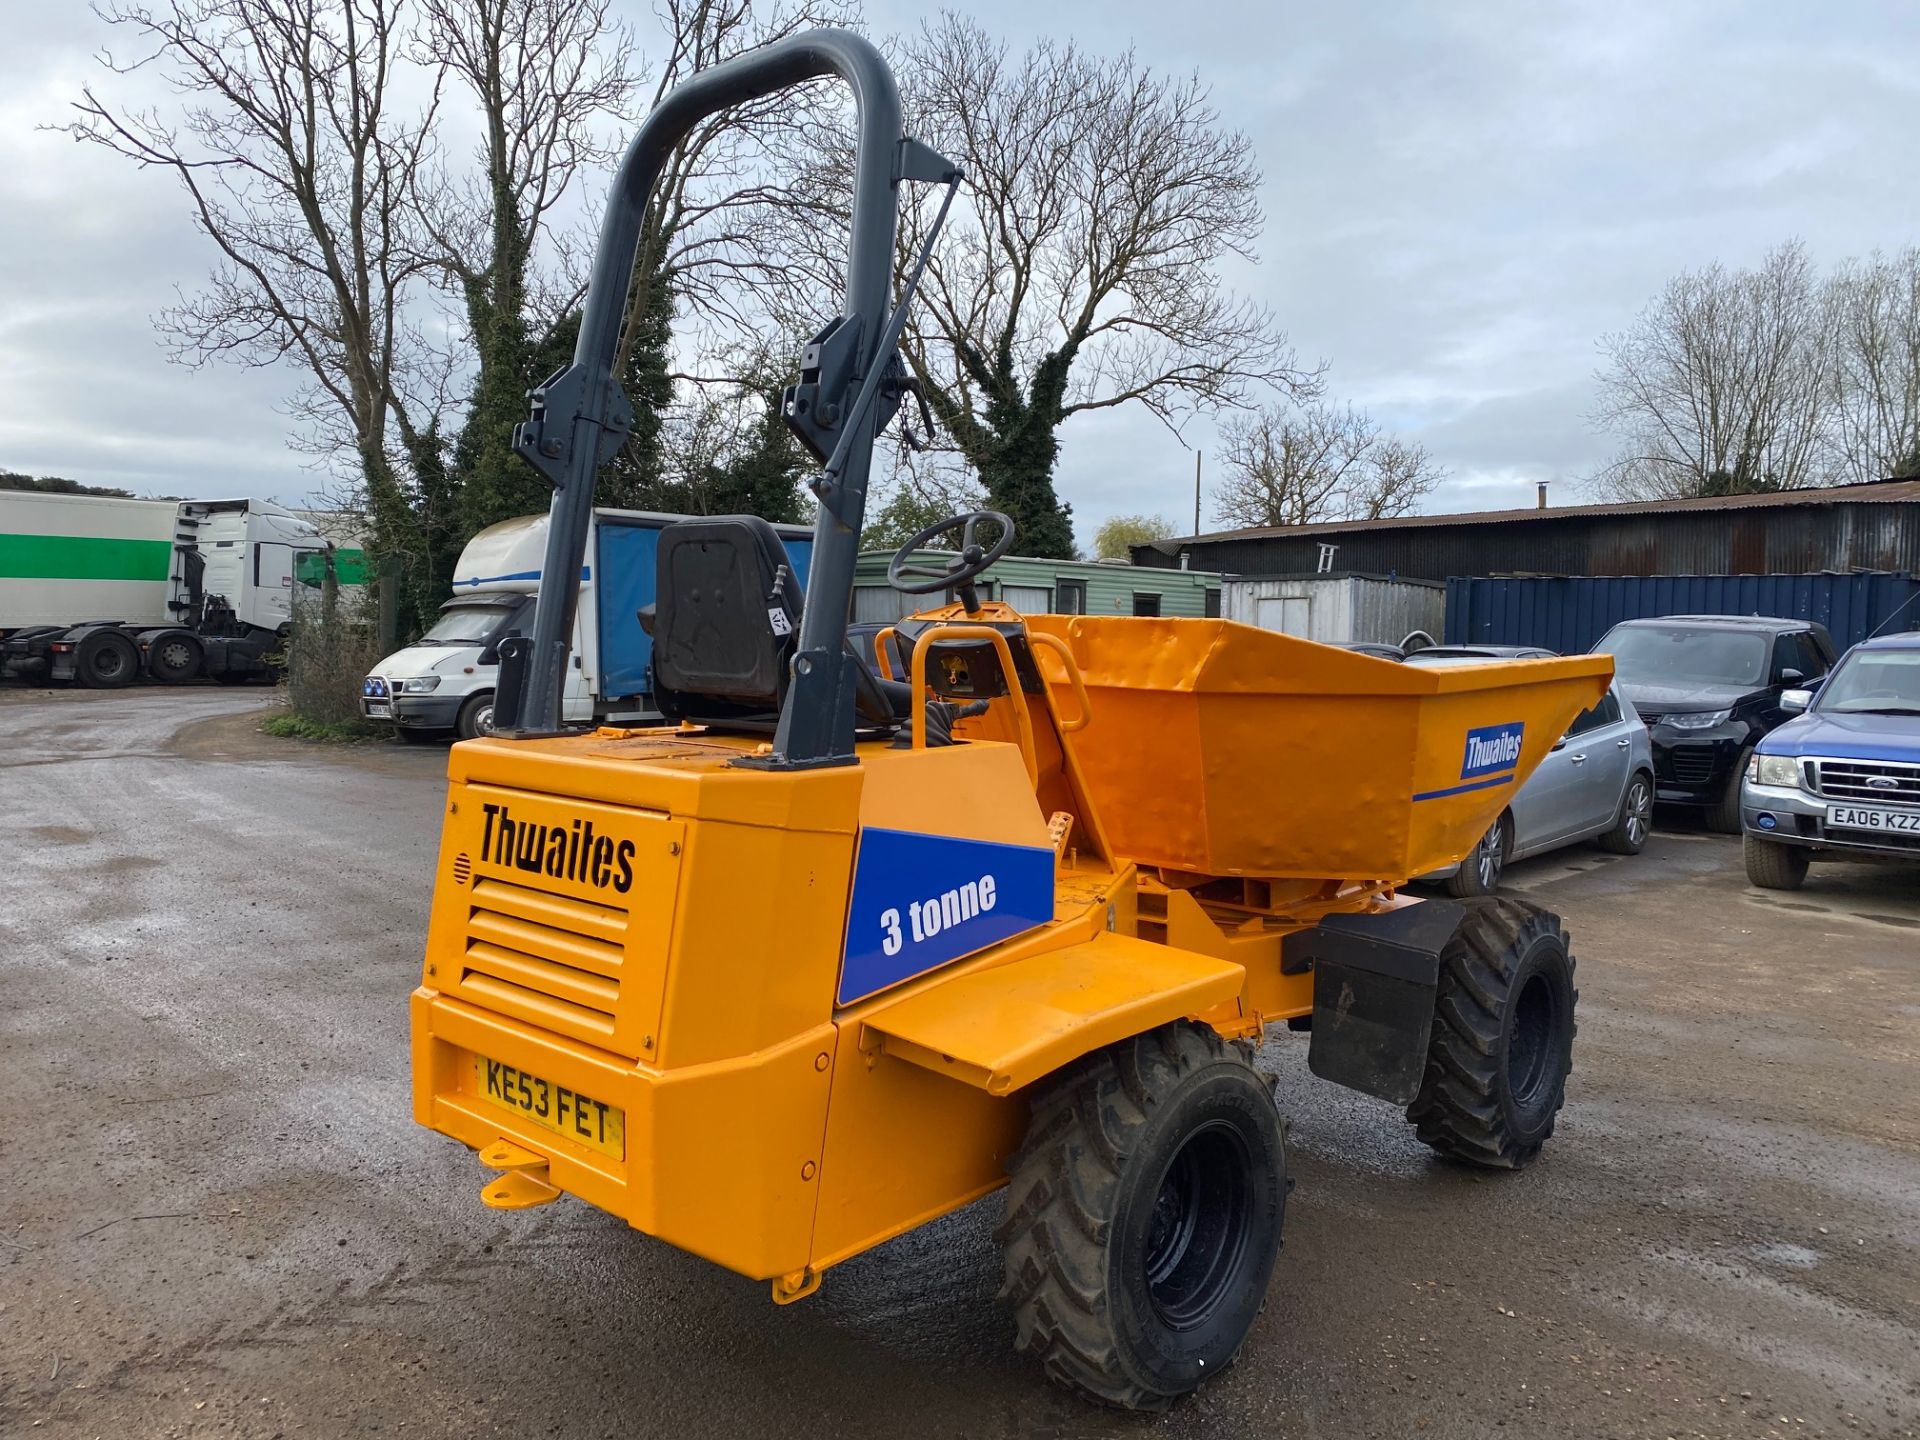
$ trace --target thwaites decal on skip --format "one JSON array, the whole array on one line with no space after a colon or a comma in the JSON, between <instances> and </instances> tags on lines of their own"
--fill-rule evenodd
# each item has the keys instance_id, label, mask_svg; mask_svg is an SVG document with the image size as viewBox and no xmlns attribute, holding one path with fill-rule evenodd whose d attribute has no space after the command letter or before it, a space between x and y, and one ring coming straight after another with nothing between
<instances>
[{"instance_id":1,"label":"thwaites decal on skip","mask_svg":"<svg viewBox=\"0 0 1920 1440\"><path fill-rule=\"evenodd\" d=\"M635 842L596 833L593 821L576 818L569 825L537 823L513 817L507 804L485 803L481 855L487 864L578 882L624 894L632 888Z\"/></svg>"},{"instance_id":2,"label":"thwaites decal on skip","mask_svg":"<svg viewBox=\"0 0 1920 1440\"><path fill-rule=\"evenodd\" d=\"M838 1002L846 1004L1050 921L1053 907L1053 852L1046 848L958 839L921 833L868 828L861 832L855 868Z\"/></svg>"},{"instance_id":3,"label":"thwaites decal on skip","mask_svg":"<svg viewBox=\"0 0 1920 1440\"><path fill-rule=\"evenodd\" d=\"M1516 721L1493 726L1470 729L1467 733L1460 778L1467 780L1511 770L1516 766L1523 748L1524 724Z\"/></svg>"}]
</instances>

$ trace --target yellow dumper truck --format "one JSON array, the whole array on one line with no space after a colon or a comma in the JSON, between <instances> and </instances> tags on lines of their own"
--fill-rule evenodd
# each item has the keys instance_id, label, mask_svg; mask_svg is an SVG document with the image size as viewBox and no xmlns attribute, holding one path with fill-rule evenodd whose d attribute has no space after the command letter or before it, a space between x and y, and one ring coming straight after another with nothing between
<instances>
[{"instance_id":1,"label":"yellow dumper truck","mask_svg":"<svg viewBox=\"0 0 1920 1440\"><path fill-rule=\"evenodd\" d=\"M1574 967L1556 917L1515 900L1461 905L1401 894L1405 878L1461 857L1611 674L1605 657L1419 670L1217 620L1032 616L980 599L974 582L1014 541L1007 519L982 511L921 532L895 557L889 579L932 606L855 650L846 629L872 443L909 390L894 350L919 267L890 310L898 187L961 184L953 165L902 134L893 80L877 51L846 32L815 30L693 76L648 117L623 162L605 220L574 364L541 387L515 444L555 485L545 573L577 571L598 468L623 442L631 413L608 373L643 212L663 159L692 124L726 106L828 73L853 88L860 125L846 308L809 343L782 409L822 462L809 586L800 594L778 535L751 516L687 520L660 533L656 604L634 618L651 632L662 727L565 732L558 721L574 587L543 588L532 637L504 644L495 735L454 747L424 974L411 1008L415 1118L473 1148L493 1176L480 1197L506 1211L573 1196L799 1301L838 1263L1004 1187L1004 1286L1018 1344L1061 1383L1109 1405L1161 1408L1231 1362L1258 1311L1279 1246L1288 1183L1281 1115L1252 1054L1276 1025L1307 1031L1312 1072L1404 1106L1421 1139L1453 1160L1508 1169L1528 1163L1551 1133L1572 1059Z\"/></svg>"}]
</instances>

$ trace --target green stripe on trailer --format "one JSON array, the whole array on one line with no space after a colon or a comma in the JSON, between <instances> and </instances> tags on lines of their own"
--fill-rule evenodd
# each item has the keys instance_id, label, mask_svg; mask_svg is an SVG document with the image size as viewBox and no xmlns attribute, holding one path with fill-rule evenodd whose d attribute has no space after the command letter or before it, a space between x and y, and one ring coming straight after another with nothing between
<instances>
[{"instance_id":1,"label":"green stripe on trailer","mask_svg":"<svg viewBox=\"0 0 1920 1440\"><path fill-rule=\"evenodd\" d=\"M96 537L0 533L0 579L108 580L113 581L167 581L171 572L173 545L166 541Z\"/></svg>"},{"instance_id":2,"label":"green stripe on trailer","mask_svg":"<svg viewBox=\"0 0 1920 1440\"><path fill-rule=\"evenodd\" d=\"M336 547L332 554L336 581L343 586L364 586L367 582L368 565L364 553L361 549ZM304 552L298 556L296 564L296 577L301 584L314 587L320 586L324 578L324 558L319 552Z\"/></svg>"}]
</instances>

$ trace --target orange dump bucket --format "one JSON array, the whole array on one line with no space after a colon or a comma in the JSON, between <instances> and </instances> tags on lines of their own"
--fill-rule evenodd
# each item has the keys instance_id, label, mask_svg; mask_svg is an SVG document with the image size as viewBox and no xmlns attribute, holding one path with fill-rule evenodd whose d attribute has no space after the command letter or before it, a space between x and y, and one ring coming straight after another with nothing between
<instances>
[{"instance_id":1,"label":"orange dump bucket","mask_svg":"<svg viewBox=\"0 0 1920 1440\"><path fill-rule=\"evenodd\" d=\"M1111 841L1123 857L1148 865L1208 875L1400 881L1457 861L1470 849L1576 716L1603 696L1612 673L1611 657L1591 656L1439 668L1403 665L1222 620L1030 615L1028 626L1064 639L1078 663L1091 701L1092 721L1070 739ZM1063 716L1077 708L1058 662L1040 651Z\"/></svg>"}]
</instances>

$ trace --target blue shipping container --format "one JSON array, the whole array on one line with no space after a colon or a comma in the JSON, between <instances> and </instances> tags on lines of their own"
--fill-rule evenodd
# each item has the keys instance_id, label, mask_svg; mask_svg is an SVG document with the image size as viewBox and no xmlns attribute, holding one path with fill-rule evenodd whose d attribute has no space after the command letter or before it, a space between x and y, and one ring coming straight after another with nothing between
<instances>
[{"instance_id":1,"label":"blue shipping container","mask_svg":"<svg viewBox=\"0 0 1920 1440\"><path fill-rule=\"evenodd\" d=\"M1447 582L1445 641L1450 644L1472 643L1534 645L1567 654L1587 652L1613 624L1623 620L1681 614L1752 614L1807 619L1824 624L1842 650L1880 630L1920 629L1920 581L1905 572L1780 575L1605 577L1452 577Z\"/></svg>"}]
</instances>

